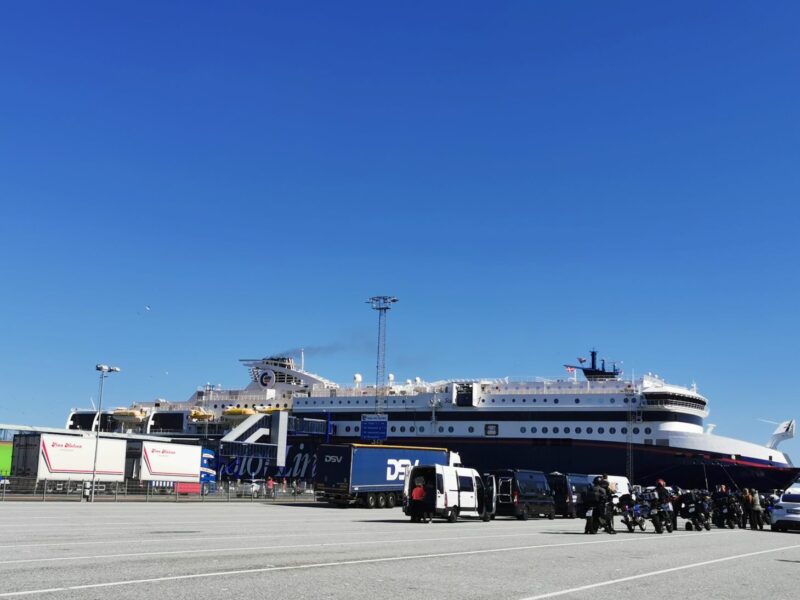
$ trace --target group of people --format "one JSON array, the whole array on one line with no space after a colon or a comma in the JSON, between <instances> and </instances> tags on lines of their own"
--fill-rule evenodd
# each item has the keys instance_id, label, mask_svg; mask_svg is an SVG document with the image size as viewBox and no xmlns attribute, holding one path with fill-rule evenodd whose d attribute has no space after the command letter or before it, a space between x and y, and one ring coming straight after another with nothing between
<instances>
[{"instance_id":1,"label":"group of people","mask_svg":"<svg viewBox=\"0 0 800 600\"><path fill-rule=\"evenodd\" d=\"M769 504L777 502L780 496L777 489L767 497L755 489L729 490L726 485L720 485L712 495L706 490L697 490L687 493L695 497L712 501L715 506L727 503L741 507L739 522L739 527L746 528L748 521L752 529L762 530L766 521L765 512ZM610 534L615 534L614 523L614 508L612 503L616 490L612 490L607 475L595 477L590 493L586 494L584 500L587 512L584 534L595 534L602 529ZM664 479L657 479L655 488L651 494L657 505L667 507L673 530L677 528L677 519L687 495L686 491L675 488L668 487ZM632 493L621 498L634 498L636 494Z\"/></svg>"}]
</instances>

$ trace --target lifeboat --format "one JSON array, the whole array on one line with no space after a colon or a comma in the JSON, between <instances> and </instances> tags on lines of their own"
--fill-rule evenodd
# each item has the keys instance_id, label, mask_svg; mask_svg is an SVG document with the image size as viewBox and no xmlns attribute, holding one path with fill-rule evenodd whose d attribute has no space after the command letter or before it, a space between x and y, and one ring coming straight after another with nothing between
<instances>
[{"instance_id":1,"label":"lifeboat","mask_svg":"<svg viewBox=\"0 0 800 600\"><path fill-rule=\"evenodd\" d=\"M250 416L257 414L255 410L251 408L243 408L231 407L224 410L222 414L224 418L230 421L240 421L245 419Z\"/></svg>"},{"instance_id":2,"label":"lifeboat","mask_svg":"<svg viewBox=\"0 0 800 600\"><path fill-rule=\"evenodd\" d=\"M147 419L148 415L145 411L141 409L118 408L113 411L112 416L115 420L126 423L140 423Z\"/></svg>"},{"instance_id":3,"label":"lifeboat","mask_svg":"<svg viewBox=\"0 0 800 600\"><path fill-rule=\"evenodd\" d=\"M190 412L190 419L196 421L209 421L213 419L214 415L210 412L202 408L193 408Z\"/></svg>"},{"instance_id":4,"label":"lifeboat","mask_svg":"<svg viewBox=\"0 0 800 600\"><path fill-rule=\"evenodd\" d=\"M257 406L256 410L258 413L265 414L270 414L273 412L283 410L283 408L278 406L274 407L266 407L262 405L258 407Z\"/></svg>"}]
</instances>

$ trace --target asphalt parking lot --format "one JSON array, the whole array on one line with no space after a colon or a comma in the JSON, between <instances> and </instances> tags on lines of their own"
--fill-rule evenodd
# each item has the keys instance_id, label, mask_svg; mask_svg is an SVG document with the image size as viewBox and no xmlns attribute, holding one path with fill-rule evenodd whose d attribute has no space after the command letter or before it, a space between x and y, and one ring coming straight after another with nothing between
<instances>
[{"instance_id":1,"label":"asphalt parking lot","mask_svg":"<svg viewBox=\"0 0 800 600\"><path fill-rule=\"evenodd\" d=\"M144 504L8 503L0 504L0 597L128 598L163 597L173 600L207 598L345 598L349 599L408 598L464 599L621 598L654 590L680 598L768 597L772 599L794 598L800 569L800 534L722 530L657 535L652 532L584 535L581 520L532 520L525 522L503 518L487 523L463 520L457 523L411 524L399 510L333 509L319 505L225 504Z\"/></svg>"}]
</instances>

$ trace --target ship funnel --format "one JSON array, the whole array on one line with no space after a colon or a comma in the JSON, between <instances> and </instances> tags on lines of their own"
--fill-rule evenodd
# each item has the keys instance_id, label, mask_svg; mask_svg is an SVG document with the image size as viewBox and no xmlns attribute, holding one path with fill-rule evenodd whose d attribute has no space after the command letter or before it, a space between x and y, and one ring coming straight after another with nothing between
<instances>
[{"instance_id":1,"label":"ship funnel","mask_svg":"<svg viewBox=\"0 0 800 600\"><path fill-rule=\"evenodd\" d=\"M780 443L794 437L796 427L796 423L794 419L786 421L779 424L766 446L771 449L776 449Z\"/></svg>"}]
</instances>

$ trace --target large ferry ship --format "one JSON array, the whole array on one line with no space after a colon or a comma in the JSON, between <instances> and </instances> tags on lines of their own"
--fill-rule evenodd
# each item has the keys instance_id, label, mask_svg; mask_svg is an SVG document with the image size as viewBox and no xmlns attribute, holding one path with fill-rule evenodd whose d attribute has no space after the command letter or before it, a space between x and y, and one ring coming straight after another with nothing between
<instances>
[{"instance_id":1,"label":"large ferry ship","mask_svg":"<svg viewBox=\"0 0 800 600\"><path fill-rule=\"evenodd\" d=\"M574 376L561 379L484 379L396 382L390 374L387 386L364 385L359 374L347 388L310 372L287 356L240 361L250 372L250 385L235 391L204 386L185 402L148 402L105 412L100 417L101 429L213 440L230 438L232 431L242 434L235 439L248 442L264 441L267 431L259 426L265 415L280 409L319 426L289 433L286 466L276 472L266 461L241 461L219 467L223 477L263 477L268 473L283 477L313 479L315 447L322 442L361 442L363 416L386 415L386 443L446 447L459 452L464 463L479 469L520 468L566 472L627 474L634 482L646 485L661 477L682 487L707 488L720 484L766 489L783 488L795 480L800 472L777 446L795 434L795 420L782 422L765 446L718 435L703 422L709 413L708 401L695 388L669 384L657 375L647 374L635 379L625 379L614 364L608 367L593 350L589 359L579 359L577 365L564 365ZM91 429L97 417L96 410L75 410L68 417L68 429Z\"/></svg>"}]
</instances>

